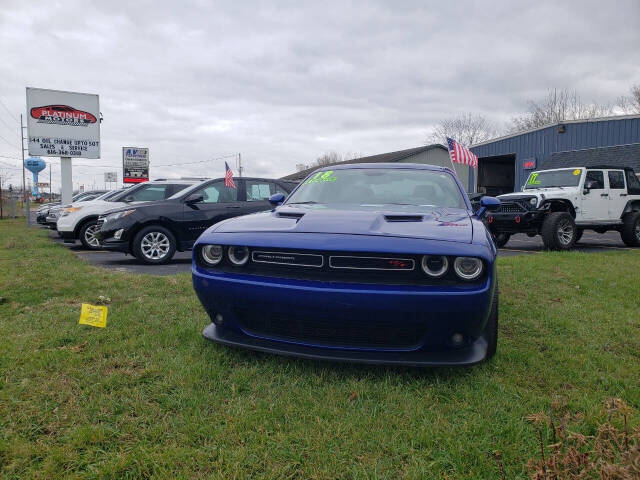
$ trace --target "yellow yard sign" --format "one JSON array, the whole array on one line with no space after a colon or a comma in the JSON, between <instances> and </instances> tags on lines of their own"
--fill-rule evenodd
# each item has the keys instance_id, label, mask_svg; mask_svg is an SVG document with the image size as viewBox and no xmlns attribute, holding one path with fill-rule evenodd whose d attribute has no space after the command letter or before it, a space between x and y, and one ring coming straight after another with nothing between
<instances>
[{"instance_id":1,"label":"yellow yard sign","mask_svg":"<svg viewBox=\"0 0 640 480\"><path fill-rule=\"evenodd\" d=\"M89 304L82 303L80 319L79 320L79 324L83 324L90 325L95 327L104 328L106 327L108 307L104 306L96 306Z\"/></svg>"}]
</instances>

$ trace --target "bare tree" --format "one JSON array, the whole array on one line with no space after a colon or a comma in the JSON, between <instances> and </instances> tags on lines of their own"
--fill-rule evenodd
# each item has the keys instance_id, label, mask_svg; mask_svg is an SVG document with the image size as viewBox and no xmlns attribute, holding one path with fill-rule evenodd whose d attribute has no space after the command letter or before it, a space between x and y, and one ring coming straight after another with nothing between
<instances>
[{"instance_id":1,"label":"bare tree","mask_svg":"<svg viewBox=\"0 0 640 480\"><path fill-rule=\"evenodd\" d=\"M315 162L315 165L322 167L328 165L337 163L343 160L343 156L335 151L329 151L318 157Z\"/></svg>"},{"instance_id":2,"label":"bare tree","mask_svg":"<svg viewBox=\"0 0 640 480\"><path fill-rule=\"evenodd\" d=\"M528 111L524 114L518 117L512 119L510 131L515 132L523 131L543 126L568 120L580 120L600 117L612 114L614 109L609 105L603 105L595 103L583 103L575 91L563 90L559 91L556 89L549 91L547 95L544 99L538 101L528 100Z\"/></svg>"},{"instance_id":3,"label":"bare tree","mask_svg":"<svg viewBox=\"0 0 640 480\"><path fill-rule=\"evenodd\" d=\"M632 114L636 113L640 113L640 84L635 84L630 89L630 95L626 96L622 96L618 98L617 105L621 108L624 113Z\"/></svg>"},{"instance_id":4,"label":"bare tree","mask_svg":"<svg viewBox=\"0 0 640 480\"><path fill-rule=\"evenodd\" d=\"M431 134L427 139L427 143L441 143L446 145L446 137L450 137L459 143L466 146L470 146L490 139L497 135L497 129L495 125L485 117L479 114L466 113L459 116L443 120L438 123Z\"/></svg>"}]
</instances>

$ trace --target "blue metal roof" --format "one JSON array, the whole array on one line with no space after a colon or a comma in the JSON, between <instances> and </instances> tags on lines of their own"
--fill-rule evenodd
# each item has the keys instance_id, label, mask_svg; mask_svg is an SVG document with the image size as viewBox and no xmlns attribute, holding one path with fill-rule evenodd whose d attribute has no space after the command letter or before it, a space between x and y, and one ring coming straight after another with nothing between
<instances>
[{"instance_id":1,"label":"blue metal roof","mask_svg":"<svg viewBox=\"0 0 640 480\"><path fill-rule=\"evenodd\" d=\"M483 157L490 157L504 155L515 154L515 164L516 172L514 189L524 183L529 171L524 169L524 161L535 159L535 168L539 168L547 162L553 153L586 149L591 148L613 146L640 143L640 114L596 119L563 122L520 133L513 134L473 146L471 150L478 156L481 163Z\"/></svg>"}]
</instances>

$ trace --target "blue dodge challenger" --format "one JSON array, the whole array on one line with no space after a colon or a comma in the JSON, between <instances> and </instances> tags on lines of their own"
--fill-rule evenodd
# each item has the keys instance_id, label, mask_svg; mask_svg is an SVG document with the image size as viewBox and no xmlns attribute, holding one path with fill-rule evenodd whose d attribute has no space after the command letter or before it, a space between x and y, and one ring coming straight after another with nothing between
<instances>
[{"instance_id":1,"label":"blue dodge challenger","mask_svg":"<svg viewBox=\"0 0 640 480\"><path fill-rule=\"evenodd\" d=\"M192 271L194 288L212 323L202 332L205 338L222 344L299 357L368 363L425 366L474 364L495 355L498 331L498 285L495 264L497 250L481 219L485 212L499 207L499 200L483 196L480 209L474 214L460 182L450 169L420 164L379 164L335 165L311 173L287 198L277 192L269 199L276 207L271 211L228 219L211 227L200 236L194 248Z\"/></svg>"}]
</instances>

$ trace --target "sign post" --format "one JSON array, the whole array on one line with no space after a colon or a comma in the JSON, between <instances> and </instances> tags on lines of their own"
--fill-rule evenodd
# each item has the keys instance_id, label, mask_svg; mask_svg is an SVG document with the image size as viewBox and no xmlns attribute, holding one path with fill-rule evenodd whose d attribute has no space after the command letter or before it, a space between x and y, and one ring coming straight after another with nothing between
<instances>
[{"instance_id":1,"label":"sign post","mask_svg":"<svg viewBox=\"0 0 640 480\"><path fill-rule=\"evenodd\" d=\"M100 158L100 116L98 95L51 90L27 87L26 92L28 139L28 154L35 156L59 156L61 160L61 204L71 203L73 191L72 174L72 158L83 158L96 159Z\"/></svg>"},{"instance_id":2,"label":"sign post","mask_svg":"<svg viewBox=\"0 0 640 480\"><path fill-rule=\"evenodd\" d=\"M123 147L123 183L141 183L149 180L149 148L127 147Z\"/></svg>"}]
</instances>

